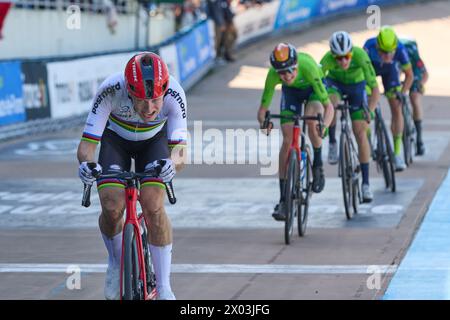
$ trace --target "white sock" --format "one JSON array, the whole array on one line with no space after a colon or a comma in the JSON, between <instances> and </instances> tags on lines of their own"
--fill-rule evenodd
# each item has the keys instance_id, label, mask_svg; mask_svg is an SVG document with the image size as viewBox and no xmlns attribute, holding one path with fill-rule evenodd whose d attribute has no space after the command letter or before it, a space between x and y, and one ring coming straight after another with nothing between
<instances>
[{"instance_id":1,"label":"white sock","mask_svg":"<svg viewBox=\"0 0 450 320\"><path fill-rule=\"evenodd\" d=\"M149 244L149 248L155 272L157 288L157 291L161 291L162 287L165 290L171 290L170 281L171 262L172 254L172 244L164 246L156 246Z\"/></svg>"},{"instance_id":2,"label":"white sock","mask_svg":"<svg viewBox=\"0 0 450 320\"><path fill-rule=\"evenodd\" d=\"M122 251L122 232L120 232L120 233L111 238L108 237L102 233L102 237L103 239L109 255L108 262L109 265L113 265L117 267L121 267L120 266Z\"/></svg>"}]
</instances>

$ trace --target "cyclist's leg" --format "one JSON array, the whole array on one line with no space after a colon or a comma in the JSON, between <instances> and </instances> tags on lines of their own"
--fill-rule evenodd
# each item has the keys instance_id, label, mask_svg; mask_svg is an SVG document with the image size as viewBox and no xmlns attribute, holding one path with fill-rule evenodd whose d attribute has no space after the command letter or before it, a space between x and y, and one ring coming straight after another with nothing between
<instances>
[{"instance_id":1,"label":"cyclist's leg","mask_svg":"<svg viewBox=\"0 0 450 320\"><path fill-rule=\"evenodd\" d=\"M346 85L342 84L341 89L348 97L352 122L352 129L358 145L358 153L362 177L362 194L364 202L371 202L373 197L369 185L369 170L370 150L370 146L367 133L369 129L369 125L365 117L364 106L368 106L366 91L366 82L364 81L358 83ZM371 118L373 119L373 113Z\"/></svg>"},{"instance_id":2,"label":"cyclist's leg","mask_svg":"<svg viewBox=\"0 0 450 320\"><path fill-rule=\"evenodd\" d=\"M409 93L411 103L413 108L413 116L417 134L417 155L424 155L424 147L422 137L422 125L423 111L421 103L421 99L422 95L420 80L415 80L410 90L410 95Z\"/></svg>"},{"instance_id":3,"label":"cyclist's leg","mask_svg":"<svg viewBox=\"0 0 450 320\"><path fill-rule=\"evenodd\" d=\"M105 281L105 295L106 299L119 299L119 288L120 266L122 250L122 242L123 214L125 206L124 183L116 179L98 179L97 184L98 191L102 209L99 219L99 227L109 256L107 273ZM110 130L106 129L102 137L99 158L99 162L106 174L130 169L131 162L131 158L127 149L128 142Z\"/></svg>"},{"instance_id":4,"label":"cyclist's leg","mask_svg":"<svg viewBox=\"0 0 450 320\"><path fill-rule=\"evenodd\" d=\"M314 153L313 160L313 184L312 188L314 192L318 193L322 191L325 185L325 178L323 169L322 152L322 139L317 129L317 121L307 121L308 131L308 135L313 146ZM319 113L323 115L324 111L324 107L314 94L311 94L310 98L306 106L305 115L310 116L315 116Z\"/></svg>"},{"instance_id":5,"label":"cyclist's leg","mask_svg":"<svg viewBox=\"0 0 450 320\"><path fill-rule=\"evenodd\" d=\"M285 122L281 124L282 133L283 137L282 145L279 154L279 179L284 182L286 173L286 166L288 159L289 150L292 143L293 135L293 122ZM280 201L282 201L284 196L284 192L282 192L284 187L280 187ZM286 115L291 112L282 112ZM280 186L282 184L280 181Z\"/></svg>"},{"instance_id":6,"label":"cyclist's leg","mask_svg":"<svg viewBox=\"0 0 450 320\"><path fill-rule=\"evenodd\" d=\"M351 107L350 111L351 115L353 132L358 146L358 153L362 176L362 181L363 201L368 202L372 201L373 196L370 191L369 184L369 170L370 150L370 146L367 133L369 128L369 124L365 118L364 106L368 105L366 93L366 82L364 81L350 85L343 85L342 89L344 93L348 95L349 103ZM374 118L372 113L372 119Z\"/></svg>"},{"instance_id":7,"label":"cyclist's leg","mask_svg":"<svg viewBox=\"0 0 450 320\"><path fill-rule=\"evenodd\" d=\"M382 74L382 79L386 97L387 97L390 106L392 118L391 121L391 129L394 141L394 152L396 157L400 159L402 141L402 137L404 125L401 103L396 97L396 92L400 92L401 90L400 82L399 77L399 73L394 63L390 65L386 66L387 70L386 72Z\"/></svg>"},{"instance_id":8,"label":"cyclist's leg","mask_svg":"<svg viewBox=\"0 0 450 320\"><path fill-rule=\"evenodd\" d=\"M275 207L272 216L275 220L279 221L283 221L285 218L284 202L285 198L286 174L286 166L288 159L289 149L292 142L293 135L293 123L285 120L281 118L281 127L282 131L283 139L282 145L279 154L279 182L280 198L279 202ZM287 110L280 114L288 115L293 113Z\"/></svg>"},{"instance_id":9,"label":"cyclist's leg","mask_svg":"<svg viewBox=\"0 0 450 320\"><path fill-rule=\"evenodd\" d=\"M115 236L121 234L123 226L123 215L125 204L124 190L125 186L123 182L117 179L98 179L97 184L98 192L102 208L102 212L99 218L99 226L103 235L108 238L116 238L121 240L121 237ZM112 131L106 129L102 137L99 158L99 162L103 169L103 173L107 174L119 171L129 170L131 163L131 158L125 144L129 143ZM120 247L121 250L121 242Z\"/></svg>"},{"instance_id":10,"label":"cyclist's leg","mask_svg":"<svg viewBox=\"0 0 450 320\"><path fill-rule=\"evenodd\" d=\"M168 216L164 208L165 186L159 178L146 178L141 180L140 201L147 223L149 247L155 272L157 287L158 299L175 299L170 284L171 261L172 257L172 227ZM153 138L143 142L137 150L136 159L136 172L143 172L146 166L156 160L168 158L169 154L168 142L166 132L166 125L162 130Z\"/></svg>"},{"instance_id":11,"label":"cyclist's leg","mask_svg":"<svg viewBox=\"0 0 450 320\"><path fill-rule=\"evenodd\" d=\"M329 128L329 141L328 162L331 164L336 164L338 161L338 149L336 137L336 131L337 113L335 109L333 120ZM339 88L338 83L331 79L327 79L327 89L332 105L336 108L340 101L341 97Z\"/></svg>"}]
</instances>

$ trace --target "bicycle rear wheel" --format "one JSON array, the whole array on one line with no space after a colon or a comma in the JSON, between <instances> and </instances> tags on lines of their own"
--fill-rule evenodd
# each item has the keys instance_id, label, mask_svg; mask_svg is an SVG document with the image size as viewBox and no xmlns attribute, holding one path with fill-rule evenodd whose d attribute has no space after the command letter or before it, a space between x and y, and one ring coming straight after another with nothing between
<instances>
[{"instance_id":1,"label":"bicycle rear wheel","mask_svg":"<svg viewBox=\"0 0 450 320\"><path fill-rule=\"evenodd\" d=\"M299 182L299 189L298 212L298 233L300 237L304 236L306 232L307 221L309 208L309 202L312 192L312 172L311 153L309 145L305 145L304 151L306 154L306 159L305 164L303 168L303 172L300 174L304 177Z\"/></svg>"},{"instance_id":2,"label":"bicycle rear wheel","mask_svg":"<svg viewBox=\"0 0 450 320\"><path fill-rule=\"evenodd\" d=\"M298 161L297 154L293 149L289 156L287 176L286 182L285 193L286 214L284 235L286 244L290 244L291 237L293 232L293 223L298 211L298 195L299 165Z\"/></svg>"},{"instance_id":3,"label":"bicycle rear wheel","mask_svg":"<svg viewBox=\"0 0 450 320\"><path fill-rule=\"evenodd\" d=\"M124 240L123 247L124 245L123 270L123 287L122 291L123 295L123 300L143 300L143 294L140 281L140 274L138 252L137 248L136 237L134 227L132 224L127 224L124 229Z\"/></svg>"},{"instance_id":4,"label":"bicycle rear wheel","mask_svg":"<svg viewBox=\"0 0 450 320\"><path fill-rule=\"evenodd\" d=\"M351 160L350 148L348 138L345 133L341 133L340 140L340 148L339 163L341 176L343 197L344 203L344 207L347 219L351 219L353 216L352 204L353 188Z\"/></svg>"}]
</instances>

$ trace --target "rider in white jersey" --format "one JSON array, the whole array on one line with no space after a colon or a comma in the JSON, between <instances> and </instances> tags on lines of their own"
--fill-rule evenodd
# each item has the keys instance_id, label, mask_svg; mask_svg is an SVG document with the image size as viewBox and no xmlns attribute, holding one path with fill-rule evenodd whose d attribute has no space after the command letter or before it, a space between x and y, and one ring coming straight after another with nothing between
<instances>
[{"instance_id":1,"label":"rider in white jersey","mask_svg":"<svg viewBox=\"0 0 450 320\"><path fill-rule=\"evenodd\" d=\"M125 85L125 78L123 73L118 73L109 77L103 82L98 91L97 97L92 104L92 109L89 114L83 134L83 140L91 141L98 144L107 123L107 128L113 131L126 140L134 141L138 141L150 139L160 131L167 121L167 134L170 140L174 143L178 141L182 142L186 142L186 100L184 91L178 82L171 75L169 81L169 87L163 101L163 105L161 110L154 120L145 122L133 107L133 102Z\"/></svg>"},{"instance_id":2,"label":"rider in white jersey","mask_svg":"<svg viewBox=\"0 0 450 320\"><path fill-rule=\"evenodd\" d=\"M135 172L142 172L154 168L158 160L164 159L165 163L158 178L149 178L141 179L140 202L149 232L148 240L156 277L158 299L175 299L170 283L170 273L172 250L172 227L164 208L165 188L164 183L171 181L175 174L184 167L186 156L187 124L186 117L187 105L184 91L178 82L170 76L166 65L157 54L145 52L131 58L126 67L124 74L119 73L109 77L102 83L93 102L78 149L79 175L83 182L91 185L96 180L87 164L94 161L96 146L101 141L101 146L96 170L106 173L112 173L118 170L127 171L131 170L131 159L135 159ZM120 299L120 266L122 246L123 213L125 208L124 181L117 179L97 179L97 186L103 213L99 216L99 227L109 255L108 266L105 282L105 299Z\"/></svg>"}]
</instances>

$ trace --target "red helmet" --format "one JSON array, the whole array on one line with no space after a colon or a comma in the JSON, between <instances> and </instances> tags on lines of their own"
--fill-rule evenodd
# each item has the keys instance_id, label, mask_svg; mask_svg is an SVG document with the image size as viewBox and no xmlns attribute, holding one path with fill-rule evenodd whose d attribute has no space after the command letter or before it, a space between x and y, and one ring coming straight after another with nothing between
<instances>
[{"instance_id":1,"label":"red helmet","mask_svg":"<svg viewBox=\"0 0 450 320\"><path fill-rule=\"evenodd\" d=\"M164 95L168 88L169 78L169 74L167 66L161 58L157 54L150 52L143 52L132 57L128 62L125 68L125 80L127 89L130 95L140 99L155 99Z\"/></svg>"}]
</instances>

